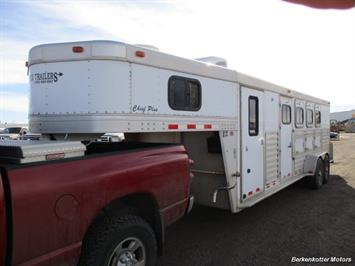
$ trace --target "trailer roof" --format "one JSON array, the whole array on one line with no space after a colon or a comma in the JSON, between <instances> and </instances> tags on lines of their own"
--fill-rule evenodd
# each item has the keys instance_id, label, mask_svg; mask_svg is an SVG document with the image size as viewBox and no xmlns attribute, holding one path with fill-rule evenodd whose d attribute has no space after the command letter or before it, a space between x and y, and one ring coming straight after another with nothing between
<instances>
[{"instance_id":1,"label":"trailer roof","mask_svg":"<svg viewBox=\"0 0 355 266\"><path fill-rule=\"evenodd\" d=\"M309 95L305 94L250 76L231 69L204 62L180 57L144 47L114 41L97 40L91 41L46 44L33 47L30 51L29 56L29 66L34 64L50 62L85 60L115 60L124 61L181 72L188 74L203 76L209 78L218 79L241 84L253 88L270 90L285 96L293 97L321 104L329 105L329 102ZM82 53L73 53L73 46L80 46L84 48ZM141 51L143 56L137 56L136 51Z\"/></svg>"}]
</instances>

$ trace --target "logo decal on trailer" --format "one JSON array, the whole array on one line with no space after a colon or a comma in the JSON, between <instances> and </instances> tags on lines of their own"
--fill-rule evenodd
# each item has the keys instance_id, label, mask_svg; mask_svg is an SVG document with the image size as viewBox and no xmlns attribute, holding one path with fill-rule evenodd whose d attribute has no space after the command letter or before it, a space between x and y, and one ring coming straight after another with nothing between
<instances>
[{"instance_id":1,"label":"logo decal on trailer","mask_svg":"<svg viewBox=\"0 0 355 266\"><path fill-rule=\"evenodd\" d=\"M154 106L148 105L149 106L134 105L132 108L132 112L137 113L154 112L158 112L158 108Z\"/></svg>"},{"instance_id":2,"label":"logo decal on trailer","mask_svg":"<svg viewBox=\"0 0 355 266\"><path fill-rule=\"evenodd\" d=\"M62 72L45 72L41 73L35 73L30 75L30 81L36 83L36 84L51 83L56 83L59 79L61 77L64 75Z\"/></svg>"}]
</instances>

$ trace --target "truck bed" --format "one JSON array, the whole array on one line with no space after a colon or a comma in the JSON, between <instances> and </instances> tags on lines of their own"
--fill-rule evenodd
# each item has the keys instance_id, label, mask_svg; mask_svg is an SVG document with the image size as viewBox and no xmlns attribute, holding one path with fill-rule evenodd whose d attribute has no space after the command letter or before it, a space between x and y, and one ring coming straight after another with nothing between
<instances>
[{"instance_id":1,"label":"truck bed","mask_svg":"<svg viewBox=\"0 0 355 266\"><path fill-rule=\"evenodd\" d=\"M24 164L5 163L0 165L2 176L2 180L6 180L8 187L4 187L7 201L8 215L7 220L11 223L6 231L10 235L8 243L13 265L27 263L31 265L54 264L76 265L80 254L81 242L88 228L97 215L107 206L118 199L127 199L133 195L145 198L147 203L151 199L163 224L167 226L185 214L188 203L190 184L190 167L185 148L181 145L133 143L94 143L87 146L86 156Z\"/></svg>"}]
</instances>

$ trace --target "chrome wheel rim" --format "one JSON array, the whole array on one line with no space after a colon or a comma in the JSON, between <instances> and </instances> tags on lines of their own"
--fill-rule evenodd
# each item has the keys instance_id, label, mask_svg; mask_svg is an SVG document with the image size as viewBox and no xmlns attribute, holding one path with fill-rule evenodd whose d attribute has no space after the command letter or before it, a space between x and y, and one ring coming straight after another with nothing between
<instances>
[{"instance_id":1,"label":"chrome wheel rim","mask_svg":"<svg viewBox=\"0 0 355 266\"><path fill-rule=\"evenodd\" d=\"M141 240L137 238L133 237L128 237L120 242L115 248L109 258L108 266L142 266L146 265L146 253L145 248Z\"/></svg>"}]
</instances>

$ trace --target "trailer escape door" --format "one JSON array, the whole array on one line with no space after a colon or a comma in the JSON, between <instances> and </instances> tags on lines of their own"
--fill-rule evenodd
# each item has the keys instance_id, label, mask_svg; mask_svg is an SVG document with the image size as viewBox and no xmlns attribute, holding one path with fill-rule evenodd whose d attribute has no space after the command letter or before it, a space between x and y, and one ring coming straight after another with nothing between
<instances>
[{"instance_id":1,"label":"trailer escape door","mask_svg":"<svg viewBox=\"0 0 355 266\"><path fill-rule=\"evenodd\" d=\"M281 157L281 178L285 178L289 177L293 175L292 167L293 163L292 158L292 122L293 106L291 98L281 97L281 104L280 108L281 118L281 152L282 150Z\"/></svg>"},{"instance_id":2,"label":"trailer escape door","mask_svg":"<svg viewBox=\"0 0 355 266\"><path fill-rule=\"evenodd\" d=\"M264 93L259 91L243 87L241 89L241 124L242 142L241 146L242 166L242 179L241 183L242 187L242 199L245 200L262 191L264 187L264 141L265 143L264 134L264 114L263 116L264 109L263 105Z\"/></svg>"}]
</instances>

